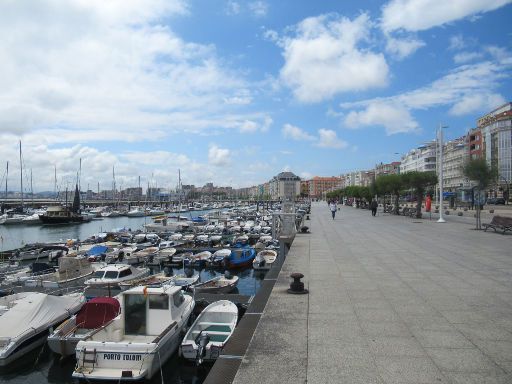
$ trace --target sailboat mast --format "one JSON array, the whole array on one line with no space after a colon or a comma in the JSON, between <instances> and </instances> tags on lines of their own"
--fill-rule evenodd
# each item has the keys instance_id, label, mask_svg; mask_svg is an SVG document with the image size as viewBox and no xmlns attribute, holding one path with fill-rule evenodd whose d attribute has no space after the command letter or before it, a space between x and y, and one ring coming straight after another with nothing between
<instances>
[{"instance_id":1,"label":"sailboat mast","mask_svg":"<svg viewBox=\"0 0 512 384\"><path fill-rule=\"evenodd\" d=\"M115 175L115 166L113 166L113 174L112 191L112 198L113 206L115 206L115 194L116 190Z\"/></svg>"},{"instance_id":2,"label":"sailboat mast","mask_svg":"<svg viewBox=\"0 0 512 384\"><path fill-rule=\"evenodd\" d=\"M6 173L5 190L5 199L7 199L8 191L8 180L9 166L9 162L7 161Z\"/></svg>"},{"instance_id":3,"label":"sailboat mast","mask_svg":"<svg viewBox=\"0 0 512 384\"><path fill-rule=\"evenodd\" d=\"M34 201L33 184L32 173L32 169L31 167L30 174L30 184L31 192L31 196L32 208L34 205Z\"/></svg>"},{"instance_id":4,"label":"sailboat mast","mask_svg":"<svg viewBox=\"0 0 512 384\"><path fill-rule=\"evenodd\" d=\"M23 194L23 173L22 156L21 143L21 139L19 142L19 149L20 167L20 177L21 195L21 206L23 212L24 201Z\"/></svg>"},{"instance_id":5,"label":"sailboat mast","mask_svg":"<svg viewBox=\"0 0 512 384\"><path fill-rule=\"evenodd\" d=\"M54 195L56 200L58 199L57 190L57 182L56 169L56 165L54 165Z\"/></svg>"}]
</instances>

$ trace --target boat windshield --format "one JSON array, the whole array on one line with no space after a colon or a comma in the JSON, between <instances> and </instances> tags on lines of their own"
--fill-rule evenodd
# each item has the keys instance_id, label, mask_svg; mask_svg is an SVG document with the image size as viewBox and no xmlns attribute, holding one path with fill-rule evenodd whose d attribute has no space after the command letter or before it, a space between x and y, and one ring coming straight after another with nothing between
<instances>
[{"instance_id":1,"label":"boat windshield","mask_svg":"<svg viewBox=\"0 0 512 384\"><path fill-rule=\"evenodd\" d=\"M103 276L105 272L103 271L96 271L93 276L95 278L103 278Z\"/></svg>"},{"instance_id":2,"label":"boat windshield","mask_svg":"<svg viewBox=\"0 0 512 384\"><path fill-rule=\"evenodd\" d=\"M105 278L108 279L116 279L118 276L118 272L116 271L107 271L105 274Z\"/></svg>"}]
</instances>

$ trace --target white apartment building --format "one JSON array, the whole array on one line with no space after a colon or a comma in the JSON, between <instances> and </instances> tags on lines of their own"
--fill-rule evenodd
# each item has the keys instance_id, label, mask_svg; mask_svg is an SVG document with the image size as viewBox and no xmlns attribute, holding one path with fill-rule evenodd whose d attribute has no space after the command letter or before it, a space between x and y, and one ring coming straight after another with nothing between
<instances>
[{"instance_id":1,"label":"white apartment building","mask_svg":"<svg viewBox=\"0 0 512 384\"><path fill-rule=\"evenodd\" d=\"M458 188L463 186L465 178L463 174L463 166L468 157L468 152L466 140L464 137L450 141L443 146L443 182L445 190L455 192Z\"/></svg>"},{"instance_id":2,"label":"white apartment building","mask_svg":"<svg viewBox=\"0 0 512 384\"><path fill-rule=\"evenodd\" d=\"M400 172L401 174L406 172L417 171L422 172L431 171L436 172L436 143L437 142L433 141L410 151L401 157Z\"/></svg>"},{"instance_id":3,"label":"white apartment building","mask_svg":"<svg viewBox=\"0 0 512 384\"><path fill-rule=\"evenodd\" d=\"M477 120L477 125L481 130L484 143L485 158L489 164L498 168L499 179L498 183L502 185L510 184L512 180L512 102L503 105Z\"/></svg>"}]
</instances>

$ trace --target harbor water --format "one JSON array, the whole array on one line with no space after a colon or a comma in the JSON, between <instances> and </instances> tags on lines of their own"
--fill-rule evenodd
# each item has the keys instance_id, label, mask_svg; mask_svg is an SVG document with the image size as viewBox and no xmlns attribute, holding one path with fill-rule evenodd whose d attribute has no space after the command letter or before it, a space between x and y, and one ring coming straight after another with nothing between
<instances>
[{"instance_id":1,"label":"harbor water","mask_svg":"<svg viewBox=\"0 0 512 384\"><path fill-rule=\"evenodd\" d=\"M142 229L144 224L152 222L150 217L131 218L127 217L97 219L87 223L73 225L55 226L32 225L28 226L22 225L0 226L0 235L2 236L1 251L11 250L29 243L42 242L66 241L68 239L76 239L83 240L97 233L106 232L124 227L133 230ZM46 344L6 367L0 367L0 383L26 383L31 384L52 383L61 384L79 382L70 376L75 368L75 358L69 358L61 360L60 356L53 354ZM167 362L163 364L161 374L156 374L149 383L158 384L199 384L204 381L211 367L209 364L198 366L181 358L176 351ZM251 268L232 272L239 277L239 283L235 292L244 295L255 295L259 289L265 274L256 272ZM223 272L224 271L207 269L199 270L195 269L195 273L199 273L201 281L205 281ZM174 274L183 273L183 269L175 268L170 271ZM203 211L193 211L193 217L207 213Z\"/></svg>"},{"instance_id":2,"label":"harbor water","mask_svg":"<svg viewBox=\"0 0 512 384\"><path fill-rule=\"evenodd\" d=\"M135 230L139 229L143 230L143 225L152 223L152 217L131 217L122 216L111 218L98 218L86 223L63 225L0 225L0 252L9 250L21 247L25 244L39 242L55 242L60 241L64 242L68 239L76 239L83 240L90 236L98 233L111 231L115 229L123 228ZM188 213L181 213L180 216L195 217L209 213L213 211L195 211Z\"/></svg>"}]
</instances>

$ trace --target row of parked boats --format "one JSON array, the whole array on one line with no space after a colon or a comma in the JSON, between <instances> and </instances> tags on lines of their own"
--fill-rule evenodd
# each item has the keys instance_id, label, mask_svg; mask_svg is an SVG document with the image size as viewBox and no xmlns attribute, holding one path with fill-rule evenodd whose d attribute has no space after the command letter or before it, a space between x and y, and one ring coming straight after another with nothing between
<instances>
[{"instance_id":1,"label":"row of parked boats","mask_svg":"<svg viewBox=\"0 0 512 384\"><path fill-rule=\"evenodd\" d=\"M115 297L98 297L87 301L82 293L75 293L58 296L35 292L23 292L0 298L0 366L5 366L47 342L52 351L63 356L76 356L76 366L72 377L89 380L129 380L150 379L176 350L186 359L199 363L215 360L235 329L238 318L238 307L229 300L216 301L209 305L192 321L192 316L195 305L194 297L186 294L179 287L171 284L164 284L158 287L139 286L131 288Z\"/></svg>"},{"instance_id":2,"label":"row of parked boats","mask_svg":"<svg viewBox=\"0 0 512 384\"><path fill-rule=\"evenodd\" d=\"M4 297L0 297L0 365L6 365L47 342L52 351L63 356L75 356L77 362L72 377L88 380L134 380L151 378L172 354L178 351L183 358L199 363L216 360L235 329L239 316L238 307L229 300L215 300L194 317L196 306L195 295L201 293L228 293L237 287L239 278L228 271L239 268L270 269L278 257L276 241L262 228L267 226L264 216L252 213L253 217L235 218L208 222L178 232L138 233L119 231L94 236L82 242L36 246L31 250L25 249L12 253L12 259L0 267L0 277ZM227 272L201 282L194 268L221 268ZM189 273L171 275L169 267L156 274L150 274L150 265L170 266L175 263ZM209 242L206 250L204 240L197 238L203 235L221 235L221 243ZM28 262L22 256L23 252L34 252L36 259L29 267L22 264ZM68 291L71 287L80 287L79 291L58 295L54 293ZM130 262L136 254L143 255L142 263ZM46 264L40 259L43 255L49 259ZM189 235L194 235L193 240L182 240ZM58 263L56 267L51 267L51 261ZM110 292L119 293L112 298ZM58 290L49 294L50 289Z\"/></svg>"}]
</instances>

